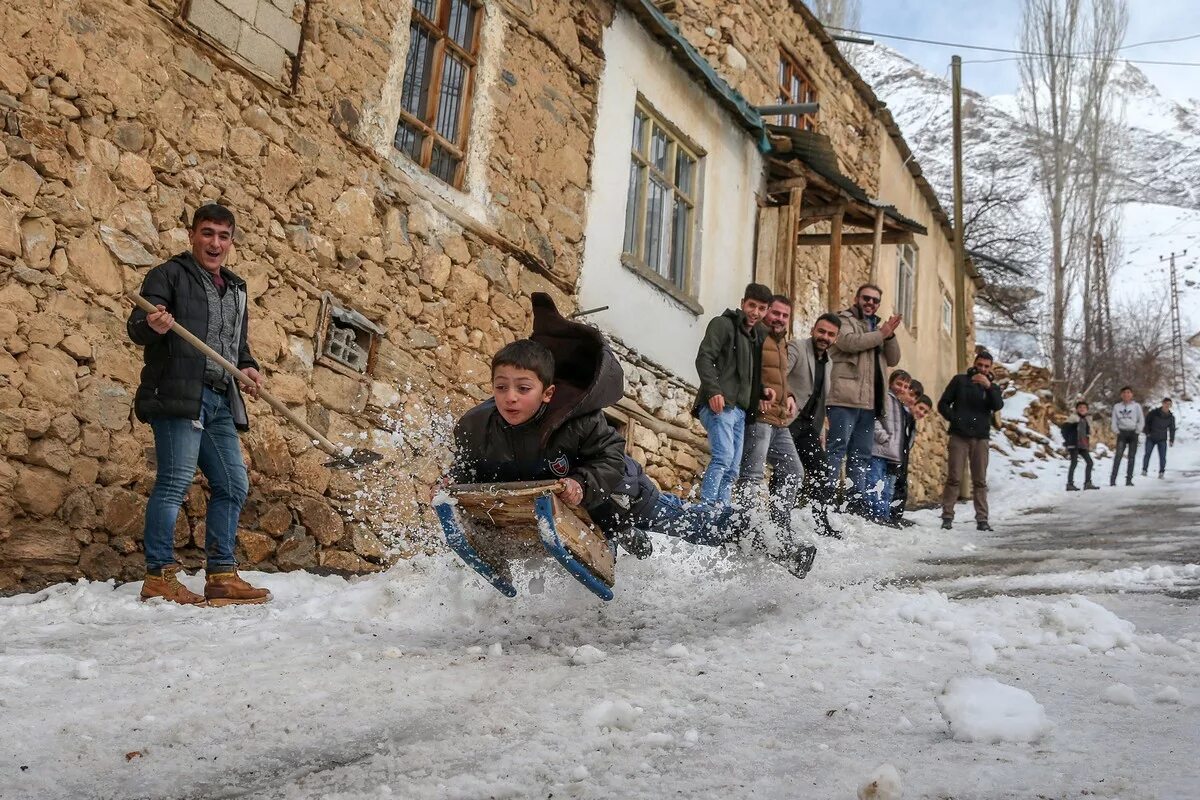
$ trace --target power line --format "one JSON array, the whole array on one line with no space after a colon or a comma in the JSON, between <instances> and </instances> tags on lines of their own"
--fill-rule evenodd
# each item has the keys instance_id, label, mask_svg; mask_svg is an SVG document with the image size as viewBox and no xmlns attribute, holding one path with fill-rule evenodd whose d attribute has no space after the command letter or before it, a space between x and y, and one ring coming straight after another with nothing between
<instances>
[{"instance_id":1,"label":"power line","mask_svg":"<svg viewBox=\"0 0 1200 800\"><path fill-rule=\"evenodd\" d=\"M974 45L893 34L846 29L831 26L831 29L853 33L867 37L890 39L952 48L1011 54L1010 57L987 60L977 60L969 63L991 63L1016 60L1023 56L1064 58L1071 59L1090 59L1099 53L1049 53L981 45ZM1128 59L1111 57L1100 60L1113 61L1126 61L1133 64L1200 67L1200 62ZM1180 41L1185 39L1200 38L1200 34L1182 37ZM1132 47L1155 42L1143 42L1127 46Z\"/></svg>"}]
</instances>

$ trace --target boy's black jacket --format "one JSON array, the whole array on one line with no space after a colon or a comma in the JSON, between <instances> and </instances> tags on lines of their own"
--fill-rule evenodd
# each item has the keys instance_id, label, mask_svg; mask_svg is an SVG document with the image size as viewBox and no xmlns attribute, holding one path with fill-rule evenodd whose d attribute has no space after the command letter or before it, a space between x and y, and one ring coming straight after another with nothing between
<instances>
[{"instance_id":1,"label":"boy's black jacket","mask_svg":"<svg viewBox=\"0 0 1200 800\"><path fill-rule=\"evenodd\" d=\"M455 483L480 483L575 478L584 489L583 506L589 510L602 504L619 488L625 477L625 439L609 425L602 409L619 401L624 391L622 369L601 334L592 327L561 318L548 294L536 293L532 296L534 313L533 339L547 346L555 356L555 395L530 421L514 427L505 422L491 399L468 411L455 426L455 460L449 475Z\"/></svg>"}]
</instances>

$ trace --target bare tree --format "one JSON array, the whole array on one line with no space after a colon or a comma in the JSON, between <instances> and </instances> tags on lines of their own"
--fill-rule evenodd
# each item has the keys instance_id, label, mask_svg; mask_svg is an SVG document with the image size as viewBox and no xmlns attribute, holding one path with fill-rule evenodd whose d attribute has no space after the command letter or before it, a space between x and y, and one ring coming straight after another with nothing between
<instances>
[{"instance_id":1,"label":"bare tree","mask_svg":"<svg viewBox=\"0 0 1200 800\"><path fill-rule=\"evenodd\" d=\"M861 0L807 0L807 4L824 26L847 29L857 29L861 23Z\"/></svg>"},{"instance_id":2,"label":"bare tree","mask_svg":"<svg viewBox=\"0 0 1200 800\"><path fill-rule=\"evenodd\" d=\"M1102 113L1113 53L1123 38L1127 14L1124 0L1047 0L1024 0L1021 39L1022 49L1030 53L1019 60L1025 116L1034 134L1031 146L1037 170L1037 180L1046 208L1050 242L1049 265L1051 292L1049 313L1052 366L1058 394L1062 395L1068 376L1066 329L1077 275L1072 267L1089 246L1090 175L1086 159L1089 131L1100 131L1093 121Z\"/></svg>"}]
</instances>

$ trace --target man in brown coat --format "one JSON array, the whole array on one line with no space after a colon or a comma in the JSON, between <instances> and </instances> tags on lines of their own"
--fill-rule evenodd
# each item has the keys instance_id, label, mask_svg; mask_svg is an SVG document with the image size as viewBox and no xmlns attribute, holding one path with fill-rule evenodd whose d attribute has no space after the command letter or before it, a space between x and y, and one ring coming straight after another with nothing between
<instances>
[{"instance_id":1,"label":"man in brown coat","mask_svg":"<svg viewBox=\"0 0 1200 800\"><path fill-rule=\"evenodd\" d=\"M884 415L883 401L886 395L885 376L887 369L900 361L900 349L894 334L901 321L901 315L894 315L882 322L877 314L882 298L882 290L873 284L863 284L856 292L854 306L839 313L843 323L838 339L830 349L832 385L829 390L827 409L829 424L827 451L830 487L836 489L843 460L852 486L850 511L866 514L865 500L875 421Z\"/></svg>"},{"instance_id":2,"label":"man in brown coat","mask_svg":"<svg viewBox=\"0 0 1200 800\"><path fill-rule=\"evenodd\" d=\"M770 485L770 513L772 521L785 528L790 527L790 515L802 482L803 470L788 425L796 415L796 402L787 382L788 362L788 339L792 310L791 299L781 295L773 295L764 318L765 331L761 331L761 365L760 376L763 398L753 417L747 418L741 464L735 491L748 505L751 494L761 485L767 462L773 467Z\"/></svg>"}]
</instances>

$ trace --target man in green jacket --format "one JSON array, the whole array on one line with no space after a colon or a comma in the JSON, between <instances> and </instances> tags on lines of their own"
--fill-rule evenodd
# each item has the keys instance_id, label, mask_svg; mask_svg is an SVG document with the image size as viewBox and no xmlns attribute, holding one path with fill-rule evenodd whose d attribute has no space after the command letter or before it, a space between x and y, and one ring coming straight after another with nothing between
<instances>
[{"instance_id":1,"label":"man in green jacket","mask_svg":"<svg viewBox=\"0 0 1200 800\"><path fill-rule=\"evenodd\" d=\"M701 497L707 502L730 504L733 483L738 475L741 460L746 420L759 398L758 334L755 327L765 314L773 293L764 285L752 283L747 286L739 309L729 309L709 322L695 361L700 385L693 413L697 415L709 435L711 458L702 480Z\"/></svg>"}]
</instances>

